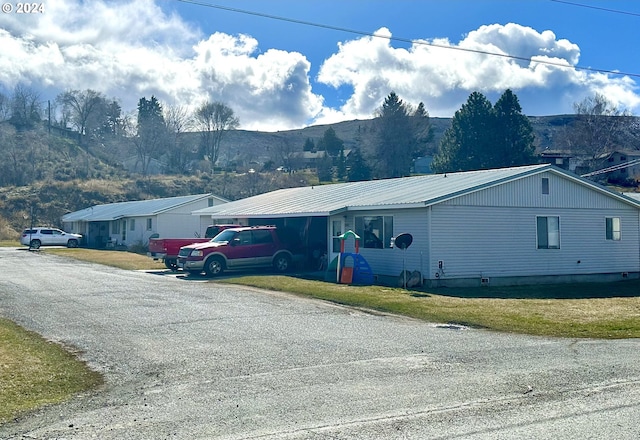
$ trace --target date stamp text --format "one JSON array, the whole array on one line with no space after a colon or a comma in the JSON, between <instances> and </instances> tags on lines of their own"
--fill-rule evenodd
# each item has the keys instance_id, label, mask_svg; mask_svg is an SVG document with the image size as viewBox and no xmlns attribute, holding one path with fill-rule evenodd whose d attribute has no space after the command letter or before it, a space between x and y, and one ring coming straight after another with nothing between
<instances>
[{"instance_id":1,"label":"date stamp text","mask_svg":"<svg viewBox=\"0 0 640 440\"><path fill-rule=\"evenodd\" d=\"M41 14L45 12L44 3L32 2L24 2L26 3L20 2L14 3L8 2L1 3L0 8L2 12L8 14L12 13L19 14Z\"/></svg>"}]
</instances>

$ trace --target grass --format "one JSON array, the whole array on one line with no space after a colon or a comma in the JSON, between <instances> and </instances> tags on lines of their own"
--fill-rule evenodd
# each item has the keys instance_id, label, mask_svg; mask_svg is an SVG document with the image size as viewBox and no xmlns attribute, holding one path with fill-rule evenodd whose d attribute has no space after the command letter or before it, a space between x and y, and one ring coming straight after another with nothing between
<instances>
[{"instance_id":1,"label":"grass","mask_svg":"<svg viewBox=\"0 0 640 440\"><path fill-rule=\"evenodd\" d=\"M410 291L402 289L377 286L349 286L275 275L271 276L245 276L220 280L220 282L238 284L288 292L341 304L408 316L429 322L456 324L499 331L553 337L619 339L640 337L640 281L634 280L603 284L577 284L550 286L525 286L497 288L491 287L456 289L432 289L425 291Z\"/></svg>"},{"instance_id":2,"label":"grass","mask_svg":"<svg viewBox=\"0 0 640 440\"><path fill-rule=\"evenodd\" d=\"M92 371L74 355L57 344L46 341L37 334L25 330L8 320L0 318L0 423L6 422L23 413L43 405L61 402L78 393L98 387L103 383L101 375Z\"/></svg>"},{"instance_id":3,"label":"grass","mask_svg":"<svg viewBox=\"0 0 640 440\"><path fill-rule=\"evenodd\" d=\"M21 246L20 242L19 241L9 240L0 240L0 247L17 247Z\"/></svg>"},{"instance_id":4,"label":"grass","mask_svg":"<svg viewBox=\"0 0 640 440\"><path fill-rule=\"evenodd\" d=\"M87 249L83 248L41 248L41 252L62 256L74 258L79 260L112 266L127 270L143 270L166 269L165 265L161 262L155 261L148 256L124 251Z\"/></svg>"}]
</instances>

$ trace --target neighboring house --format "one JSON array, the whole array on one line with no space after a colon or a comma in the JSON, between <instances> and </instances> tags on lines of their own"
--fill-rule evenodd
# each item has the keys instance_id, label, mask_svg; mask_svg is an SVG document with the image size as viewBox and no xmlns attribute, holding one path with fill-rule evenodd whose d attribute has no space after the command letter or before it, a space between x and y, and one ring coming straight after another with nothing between
<instances>
[{"instance_id":1,"label":"neighboring house","mask_svg":"<svg viewBox=\"0 0 640 440\"><path fill-rule=\"evenodd\" d=\"M205 217L211 222L230 221L248 225L271 224L294 227L310 247L325 251L331 261L339 252L339 235L351 229L364 239L359 249L378 277L397 277L403 269L421 272L425 283L438 286L535 283L588 280L614 280L630 277L638 278L640 273L640 202L553 166L544 164L511 168L431 175L284 189L196 211L193 215ZM390 247L391 239L401 233L412 233L414 243L404 251Z\"/></svg>"},{"instance_id":2,"label":"neighboring house","mask_svg":"<svg viewBox=\"0 0 640 440\"><path fill-rule=\"evenodd\" d=\"M66 214L61 218L66 231L83 234L87 246L92 247L102 247L114 245L130 245L139 243L146 244L151 236L159 236L165 238L183 238L204 236L207 224L201 224L200 219L191 215L192 211L218 205L228 200L209 194L196 195L96 205L82 210Z\"/></svg>"},{"instance_id":3,"label":"neighboring house","mask_svg":"<svg viewBox=\"0 0 640 440\"><path fill-rule=\"evenodd\" d=\"M288 162L295 168L316 168L319 162L320 162L329 154L323 150L319 150L317 151L309 151L295 152L290 154ZM345 159L348 158L351 153L352 149L344 149L343 151Z\"/></svg>"},{"instance_id":4,"label":"neighboring house","mask_svg":"<svg viewBox=\"0 0 640 440\"><path fill-rule=\"evenodd\" d=\"M633 151L615 151L610 154L603 163L605 169L612 169L606 174L609 179L615 181L623 181L628 179L635 180L640 180L640 151L637 150Z\"/></svg>"}]
</instances>

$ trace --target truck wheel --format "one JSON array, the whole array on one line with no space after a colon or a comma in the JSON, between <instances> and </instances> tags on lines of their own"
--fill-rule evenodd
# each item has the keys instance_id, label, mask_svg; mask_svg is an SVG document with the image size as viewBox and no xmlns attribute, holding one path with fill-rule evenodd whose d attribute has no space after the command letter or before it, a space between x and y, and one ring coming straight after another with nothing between
<instances>
[{"instance_id":1,"label":"truck wheel","mask_svg":"<svg viewBox=\"0 0 640 440\"><path fill-rule=\"evenodd\" d=\"M78 241L75 239L70 239L67 244L67 247L70 248L77 248L78 246Z\"/></svg>"},{"instance_id":2,"label":"truck wheel","mask_svg":"<svg viewBox=\"0 0 640 440\"><path fill-rule=\"evenodd\" d=\"M40 240L36 239L33 239L30 243L30 248L35 249L39 249L41 245L41 244Z\"/></svg>"},{"instance_id":3,"label":"truck wheel","mask_svg":"<svg viewBox=\"0 0 640 440\"><path fill-rule=\"evenodd\" d=\"M173 271L176 271L178 268L176 259L165 259L164 262L165 266L169 269Z\"/></svg>"},{"instance_id":4,"label":"truck wheel","mask_svg":"<svg viewBox=\"0 0 640 440\"><path fill-rule=\"evenodd\" d=\"M284 254L279 254L281 255L276 256L273 262L274 269L278 272L282 273L287 271L290 269L291 265L291 259L288 255Z\"/></svg>"},{"instance_id":5,"label":"truck wheel","mask_svg":"<svg viewBox=\"0 0 640 440\"><path fill-rule=\"evenodd\" d=\"M212 276L217 276L222 274L224 270L224 261L219 257L212 257L205 263L205 273L209 276L214 277Z\"/></svg>"}]
</instances>

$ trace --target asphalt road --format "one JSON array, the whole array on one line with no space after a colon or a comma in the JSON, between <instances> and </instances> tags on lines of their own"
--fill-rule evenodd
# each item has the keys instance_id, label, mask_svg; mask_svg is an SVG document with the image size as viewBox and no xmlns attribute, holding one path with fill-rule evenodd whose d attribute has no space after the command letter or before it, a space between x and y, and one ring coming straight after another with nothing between
<instances>
[{"instance_id":1,"label":"asphalt road","mask_svg":"<svg viewBox=\"0 0 640 440\"><path fill-rule=\"evenodd\" d=\"M125 271L22 250L0 248L0 314L48 338L79 350L83 359L106 376L106 387L0 426L0 439L510 439L640 439L640 340L603 341L538 338L440 326L399 317L369 313L293 296L171 276Z\"/></svg>"}]
</instances>

